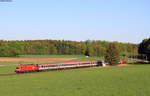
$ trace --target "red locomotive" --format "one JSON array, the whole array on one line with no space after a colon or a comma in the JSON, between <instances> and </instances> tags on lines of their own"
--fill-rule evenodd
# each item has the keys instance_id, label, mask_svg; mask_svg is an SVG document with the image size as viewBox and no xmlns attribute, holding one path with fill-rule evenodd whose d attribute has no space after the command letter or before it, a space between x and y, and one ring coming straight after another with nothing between
<instances>
[{"instance_id":1,"label":"red locomotive","mask_svg":"<svg viewBox=\"0 0 150 96\"><path fill-rule=\"evenodd\" d=\"M17 65L16 68L15 72L19 73L20 71L20 73L23 72L31 72L39 70L38 69L38 65L31 64L29 65Z\"/></svg>"},{"instance_id":2,"label":"red locomotive","mask_svg":"<svg viewBox=\"0 0 150 96\"><path fill-rule=\"evenodd\" d=\"M69 62L59 63L45 64L37 64L23 65L17 65L16 68L15 72L18 73L32 72L37 71L53 70L60 69L76 68L84 67L97 66L102 66L103 62L101 61L84 61L80 62Z\"/></svg>"},{"instance_id":3,"label":"red locomotive","mask_svg":"<svg viewBox=\"0 0 150 96\"><path fill-rule=\"evenodd\" d=\"M121 64L126 63L127 63L127 60L125 59L121 59L119 63Z\"/></svg>"}]
</instances>

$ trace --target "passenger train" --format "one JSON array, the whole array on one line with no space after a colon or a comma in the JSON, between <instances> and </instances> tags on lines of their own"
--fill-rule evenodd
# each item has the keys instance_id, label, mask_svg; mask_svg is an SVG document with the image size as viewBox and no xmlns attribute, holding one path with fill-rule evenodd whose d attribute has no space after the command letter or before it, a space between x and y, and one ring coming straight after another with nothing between
<instances>
[{"instance_id":1,"label":"passenger train","mask_svg":"<svg viewBox=\"0 0 150 96\"><path fill-rule=\"evenodd\" d=\"M17 73L21 73L34 72L43 71L52 70L67 69L79 68L84 67L100 66L102 66L104 65L104 62L102 61L82 61L80 62L71 62L57 63L40 64L35 64L21 65L17 65L15 71Z\"/></svg>"}]
</instances>

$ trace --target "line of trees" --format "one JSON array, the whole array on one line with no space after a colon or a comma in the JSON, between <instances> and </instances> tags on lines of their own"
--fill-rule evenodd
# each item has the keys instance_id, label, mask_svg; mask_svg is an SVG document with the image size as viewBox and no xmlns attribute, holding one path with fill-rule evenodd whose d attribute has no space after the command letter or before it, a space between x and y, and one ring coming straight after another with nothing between
<instances>
[{"instance_id":1,"label":"line of trees","mask_svg":"<svg viewBox=\"0 0 150 96\"><path fill-rule=\"evenodd\" d=\"M20 40L12 41L8 41L0 40L0 56L2 57L6 57L22 55L66 55L80 55L97 56L105 56L106 52L107 47L108 49L109 44L111 44L113 43L117 45L119 49L120 54L123 55L128 56L133 55L137 55L138 53L138 45L129 43L112 42L96 40L91 40L76 42L78 41L60 40L26 40L18 41Z\"/></svg>"}]
</instances>

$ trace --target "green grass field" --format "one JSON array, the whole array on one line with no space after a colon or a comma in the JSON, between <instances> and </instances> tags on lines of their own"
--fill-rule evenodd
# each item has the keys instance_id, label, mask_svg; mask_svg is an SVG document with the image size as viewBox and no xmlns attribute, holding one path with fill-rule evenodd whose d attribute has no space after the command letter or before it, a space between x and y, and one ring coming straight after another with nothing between
<instances>
[{"instance_id":1,"label":"green grass field","mask_svg":"<svg viewBox=\"0 0 150 96\"><path fill-rule=\"evenodd\" d=\"M58 71L46 72L30 74L24 74L9 76L0 76L0 95L3 96L150 96L150 64L133 64L135 65L131 65L123 67L108 67L104 68L100 67L94 68L86 68L82 69L66 70ZM20 62L0 62L0 74L3 73L14 73L14 70L15 66ZM80 60L84 60L84 56L83 58L82 56L77 59ZM91 58L99 58L97 57L88 57ZM28 62L24 62L25 64Z\"/></svg>"},{"instance_id":2,"label":"green grass field","mask_svg":"<svg viewBox=\"0 0 150 96\"><path fill-rule=\"evenodd\" d=\"M150 73L149 68L150 70L150 65L146 64L148 65L134 65L123 67L119 67L99 68L91 68L60 71L47 72L31 74L25 74L10 76L1 76L0 79L0 92L1 96L150 96Z\"/></svg>"}]
</instances>

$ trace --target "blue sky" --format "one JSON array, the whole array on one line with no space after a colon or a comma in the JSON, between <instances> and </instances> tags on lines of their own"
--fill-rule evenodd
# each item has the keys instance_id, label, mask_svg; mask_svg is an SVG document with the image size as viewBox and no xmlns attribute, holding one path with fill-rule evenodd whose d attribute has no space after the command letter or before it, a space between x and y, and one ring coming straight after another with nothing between
<instances>
[{"instance_id":1,"label":"blue sky","mask_svg":"<svg viewBox=\"0 0 150 96\"><path fill-rule=\"evenodd\" d=\"M7 40L31 40L40 39L71 40L81 41L82 40L100 40L115 41L124 42L139 43L145 38L150 38L150 0L13 0L13 2L0 2L0 39Z\"/></svg>"}]
</instances>

